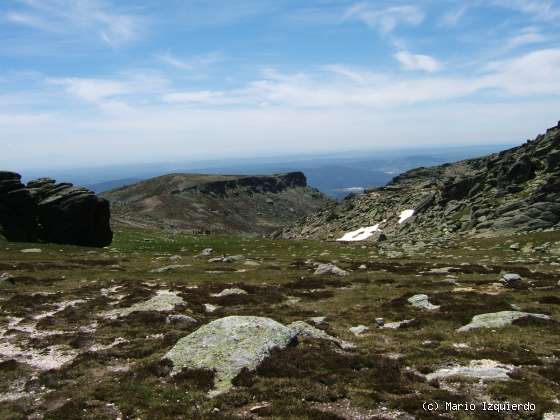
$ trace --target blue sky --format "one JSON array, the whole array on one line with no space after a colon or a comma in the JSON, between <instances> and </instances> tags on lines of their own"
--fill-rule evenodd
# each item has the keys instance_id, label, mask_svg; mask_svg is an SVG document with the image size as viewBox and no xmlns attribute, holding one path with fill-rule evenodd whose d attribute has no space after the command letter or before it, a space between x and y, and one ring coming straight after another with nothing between
<instances>
[{"instance_id":1,"label":"blue sky","mask_svg":"<svg viewBox=\"0 0 560 420\"><path fill-rule=\"evenodd\" d=\"M386 148L511 142L533 137L560 118L560 3L551 0L421 1L275 0L143 0L2 0L0 10L0 166L81 166L90 164L269 155Z\"/></svg>"}]
</instances>

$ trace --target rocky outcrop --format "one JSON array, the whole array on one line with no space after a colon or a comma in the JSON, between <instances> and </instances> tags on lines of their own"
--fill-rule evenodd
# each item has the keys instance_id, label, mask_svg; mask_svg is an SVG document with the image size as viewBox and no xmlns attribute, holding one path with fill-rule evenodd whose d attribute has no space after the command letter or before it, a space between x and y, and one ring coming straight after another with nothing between
<instances>
[{"instance_id":1,"label":"rocky outcrop","mask_svg":"<svg viewBox=\"0 0 560 420\"><path fill-rule=\"evenodd\" d=\"M99 197L92 192L84 188L79 188L67 183L57 183L51 179L45 178L29 182L27 187L20 182L21 176L10 172L0 172L0 232L7 240L32 242L37 240L56 243L100 247L108 245L112 242L112 232L110 228L110 210L108 201Z\"/></svg>"},{"instance_id":2,"label":"rocky outcrop","mask_svg":"<svg viewBox=\"0 0 560 420\"><path fill-rule=\"evenodd\" d=\"M557 172L560 162L560 124L519 147L484 157L428 168L418 168L397 176L385 187L368 190L364 194L348 198L339 204L334 204L311 216L299 224L282 232L285 238L337 239L356 229L379 224L377 231L382 231L390 241L416 241L443 242L458 235L499 234L506 232L526 232L560 228L560 177ZM413 216L403 220L401 216L412 209Z\"/></svg>"},{"instance_id":3,"label":"rocky outcrop","mask_svg":"<svg viewBox=\"0 0 560 420\"><path fill-rule=\"evenodd\" d=\"M21 182L21 175L11 172L0 172L0 235L9 240L13 241L34 242L38 237L39 231L37 221L35 215L35 204L30 193Z\"/></svg>"}]
</instances>

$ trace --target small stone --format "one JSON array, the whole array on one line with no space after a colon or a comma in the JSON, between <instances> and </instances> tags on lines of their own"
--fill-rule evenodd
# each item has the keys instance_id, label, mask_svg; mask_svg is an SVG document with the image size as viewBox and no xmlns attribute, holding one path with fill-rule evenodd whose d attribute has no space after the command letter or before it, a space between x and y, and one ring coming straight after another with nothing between
<instances>
[{"instance_id":1,"label":"small stone","mask_svg":"<svg viewBox=\"0 0 560 420\"><path fill-rule=\"evenodd\" d=\"M186 326L197 323L198 321L190 316L178 314L179 315L168 315L166 319L166 323L170 324L174 324L182 326Z\"/></svg>"},{"instance_id":2,"label":"small stone","mask_svg":"<svg viewBox=\"0 0 560 420\"><path fill-rule=\"evenodd\" d=\"M326 319L328 319L324 316L320 316L318 317L313 317L309 318L310 321L316 325L318 325L318 326L327 324Z\"/></svg>"},{"instance_id":3,"label":"small stone","mask_svg":"<svg viewBox=\"0 0 560 420\"><path fill-rule=\"evenodd\" d=\"M502 284L506 287L517 289L522 287L526 284L522 278L519 274L511 273L507 273L502 275L500 280Z\"/></svg>"},{"instance_id":4,"label":"small stone","mask_svg":"<svg viewBox=\"0 0 560 420\"><path fill-rule=\"evenodd\" d=\"M209 296L216 297L223 297L233 295L245 295L249 294L244 290L239 288L231 288L229 289L225 289L220 292L221 293L212 294Z\"/></svg>"},{"instance_id":5,"label":"small stone","mask_svg":"<svg viewBox=\"0 0 560 420\"><path fill-rule=\"evenodd\" d=\"M376 326L377 325L381 327L385 325L385 321L384 318L379 317L375 319Z\"/></svg>"},{"instance_id":6,"label":"small stone","mask_svg":"<svg viewBox=\"0 0 560 420\"><path fill-rule=\"evenodd\" d=\"M342 269L331 263L326 263L328 264L319 264L316 269L314 273L315 275L334 274L340 276L347 276L348 272Z\"/></svg>"},{"instance_id":7,"label":"small stone","mask_svg":"<svg viewBox=\"0 0 560 420\"><path fill-rule=\"evenodd\" d=\"M434 305L429 302L429 298L427 295L423 294L418 294L420 295L415 295L409 298L408 301L412 306L420 309L431 310L435 310L439 309L440 306L438 306Z\"/></svg>"},{"instance_id":8,"label":"small stone","mask_svg":"<svg viewBox=\"0 0 560 420\"><path fill-rule=\"evenodd\" d=\"M357 268L361 270L366 270L367 268L368 267L364 264L362 264Z\"/></svg>"},{"instance_id":9,"label":"small stone","mask_svg":"<svg viewBox=\"0 0 560 420\"><path fill-rule=\"evenodd\" d=\"M210 304L205 304L203 305L206 313L212 313L219 309L219 306Z\"/></svg>"},{"instance_id":10,"label":"small stone","mask_svg":"<svg viewBox=\"0 0 560 420\"><path fill-rule=\"evenodd\" d=\"M354 335L358 336L363 334L369 331L369 329L368 327L363 325L358 325L360 326L352 327L348 330L354 334Z\"/></svg>"},{"instance_id":11,"label":"small stone","mask_svg":"<svg viewBox=\"0 0 560 420\"><path fill-rule=\"evenodd\" d=\"M200 254L202 256L208 256L212 254L213 252L213 248L206 248L202 250Z\"/></svg>"},{"instance_id":12,"label":"small stone","mask_svg":"<svg viewBox=\"0 0 560 420\"><path fill-rule=\"evenodd\" d=\"M412 323L416 320L412 319L409 319L411 320L406 320L389 323L383 325L383 328L390 329L398 329L404 326Z\"/></svg>"},{"instance_id":13,"label":"small stone","mask_svg":"<svg viewBox=\"0 0 560 420\"><path fill-rule=\"evenodd\" d=\"M495 380L499 381L510 380L508 373L510 373L514 370L514 366L503 364L490 360L472 360L468 366L456 366L449 368L442 368L426 376L427 381L431 381L435 379L445 379L459 376L477 379L484 381L487 380Z\"/></svg>"},{"instance_id":14,"label":"small stone","mask_svg":"<svg viewBox=\"0 0 560 420\"><path fill-rule=\"evenodd\" d=\"M23 249L19 252L24 253L42 253L42 249L36 248L30 248L28 249Z\"/></svg>"},{"instance_id":15,"label":"small stone","mask_svg":"<svg viewBox=\"0 0 560 420\"><path fill-rule=\"evenodd\" d=\"M520 245L517 243L515 243L509 246L511 247L508 247L512 250L517 251L521 249Z\"/></svg>"},{"instance_id":16,"label":"small stone","mask_svg":"<svg viewBox=\"0 0 560 420\"><path fill-rule=\"evenodd\" d=\"M167 266L154 269L150 270L150 273L164 273L174 271L183 268L189 267L189 265L169 265L171 266Z\"/></svg>"}]
</instances>

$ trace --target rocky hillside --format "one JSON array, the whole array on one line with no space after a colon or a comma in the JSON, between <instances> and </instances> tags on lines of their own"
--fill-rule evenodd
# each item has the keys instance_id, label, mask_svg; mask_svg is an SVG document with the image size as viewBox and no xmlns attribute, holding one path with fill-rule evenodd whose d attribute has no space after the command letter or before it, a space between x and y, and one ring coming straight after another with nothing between
<instances>
[{"instance_id":1,"label":"rocky hillside","mask_svg":"<svg viewBox=\"0 0 560 420\"><path fill-rule=\"evenodd\" d=\"M315 189L308 187L304 174L299 172L271 176L229 176L190 174L171 174L155 178L103 194L111 202L115 221L130 225L171 229L200 233L269 234L310 214L332 202Z\"/></svg>"},{"instance_id":2,"label":"rocky hillside","mask_svg":"<svg viewBox=\"0 0 560 420\"><path fill-rule=\"evenodd\" d=\"M12 241L32 242L37 241L86 246L102 247L110 244L113 236L109 223L110 217L109 203L85 188L74 187L71 183L56 183L54 179L45 178L29 182L27 186L21 183L21 175L11 172L0 172L0 235L6 239Z\"/></svg>"},{"instance_id":3,"label":"rocky hillside","mask_svg":"<svg viewBox=\"0 0 560 420\"><path fill-rule=\"evenodd\" d=\"M459 235L492 235L516 232L528 232L560 228L560 122L559 125L518 147L487 156L434 167L414 169L397 176L385 187L368 190L365 194L351 197L339 204L334 204L309 217L301 223L282 232L286 238L305 238L359 240L395 240L440 242Z\"/></svg>"}]
</instances>

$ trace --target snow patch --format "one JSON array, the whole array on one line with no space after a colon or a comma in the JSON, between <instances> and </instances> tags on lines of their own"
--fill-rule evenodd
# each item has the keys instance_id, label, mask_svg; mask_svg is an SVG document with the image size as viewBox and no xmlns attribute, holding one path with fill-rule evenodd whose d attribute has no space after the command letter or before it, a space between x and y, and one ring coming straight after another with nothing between
<instances>
[{"instance_id":1,"label":"snow patch","mask_svg":"<svg viewBox=\"0 0 560 420\"><path fill-rule=\"evenodd\" d=\"M408 209L401 212L399 218L399 224L401 224L414 215L415 211L416 210L410 209Z\"/></svg>"},{"instance_id":2,"label":"snow patch","mask_svg":"<svg viewBox=\"0 0 560 420\"><path fill-rule=\"evenodd\" d=\"M362 227L354 231L347 233L337 240L342 242L361 241L365 240L371 237L375 232L380 231L380 225L386 221L377 224L373 226L367 227Z\"/></svg>"}]
</instances>

